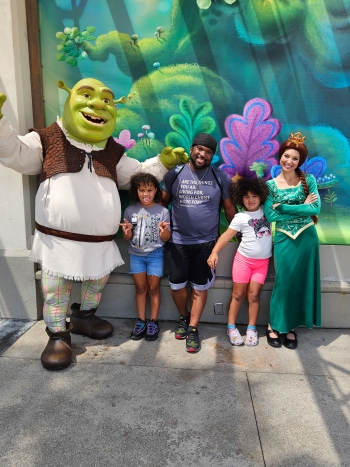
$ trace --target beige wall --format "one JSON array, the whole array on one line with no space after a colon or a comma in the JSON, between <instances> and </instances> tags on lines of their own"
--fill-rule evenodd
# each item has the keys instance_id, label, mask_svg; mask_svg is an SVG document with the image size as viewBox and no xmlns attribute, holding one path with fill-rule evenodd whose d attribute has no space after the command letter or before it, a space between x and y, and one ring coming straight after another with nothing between
<instances>
[{"instance_id":1,"label":"beige wall","mask_svg":"<svg viewBox=\"0 0 350 467\"><path fill-rule=\"evenodd\" d=\"M2 26L1 35L0 60L0 92L7 94L7 100L3 107L3 112L20 135L26 133L28 128L32 126L32 110L30 80L27 35L25 9L25 0L0 0L1 22ZM31 181L28 176L23 176L5 168L0 165L0 217L1 221L0 236L0 249L25 250L31 246L31 206L30 185Z\"/></svg>"},{"instance_id":2,"label":"beige wall","mask_svg":"<svg viewBox=\"0 0 350 467\"><path fill-rule=\"evenodd\" d=\"M28 261L29 250L31 245L33 202L33 177L24 176L0 165L0 317L11 317L33 319L37 319L37 305L34 275L34 265ZM32 110L26 21L24 0L0 0L1 24L0 71L0 92L7 94L7 100L3 107L3 112L20 134L26 133L28 128L32 126Z\"/></svg>"}]
</instances>

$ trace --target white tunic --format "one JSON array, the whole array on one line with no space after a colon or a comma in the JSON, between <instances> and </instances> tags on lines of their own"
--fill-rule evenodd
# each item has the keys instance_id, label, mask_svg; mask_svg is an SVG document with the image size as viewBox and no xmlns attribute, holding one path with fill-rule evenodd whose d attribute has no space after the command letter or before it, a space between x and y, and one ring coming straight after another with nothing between
<instances>
[{"instance_id":1,"label":"white tunic","mask_svg":"<svg viewBox=\"0 0 350 467\"><path fill-rule=\"evenodd\" d=\"M57 174L41 183L38 189L35 202L35 219L39 224L58 230L89 235L110 235L117 232L121 216L120 198L115 182L107 177L98 176L92 166L92 173L88 167L88 157L86 157L85 165L79 173ZM95 243L74 241L44 234L35 230L34 239L30 260L41 263L44 270L50 274L70 279L81 280L102 278L124 262L115 241ZM34 175L41 173L43 160L41 141L39 136L35 131L23 136L17 136L6 118L2 117L0 121L0 163L23 174ZM131 175L140 171L150 172L160 181L167 171L157 156L142 163L128 157L124 154L117 165L118 189L128 189ZM95 146L76 142L68 137L59 120L57 121L71 144L88 152L102 150Z\"/></svg>"}]
</instances>

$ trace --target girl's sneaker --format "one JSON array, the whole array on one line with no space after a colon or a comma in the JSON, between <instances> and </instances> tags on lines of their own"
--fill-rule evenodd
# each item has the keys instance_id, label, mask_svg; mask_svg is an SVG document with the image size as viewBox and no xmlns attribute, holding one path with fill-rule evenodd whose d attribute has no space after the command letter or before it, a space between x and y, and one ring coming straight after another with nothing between
<instances>
[{"instance_id":1,"label":"girl's sneaker","mask_svg":"<svg viewBox=\"0 0 350 467\"><path fill-rule=\"evenodd\" d=\"M133 340L139 340L143 338L146 333L147 329L146 325L146 321L138 319L136 322L135 326L131 333L130 338Z\"/></svg>"},{"instance_id":2,"label":"girl's sneaker","mask_svg":"<svg viewBox=\"0 0 350 467\"><path fill-rule=\"evenodd\" d=\"M153 341L157 339L158 337L159 331L160 329L157 321L153 320L149 320L148 322L147 320L146 331L146 335L145 340L149 341Z\"/></svg>"},{"instance_id":3,"label":"girl's sneaker","mask_svg":"<svg viewBox=\"0 0 350 467\"><path fill-rule=\"evenodd\" d=\"M249 346L254 346L258 345L259 341L258 336L258 332L255 330L248 329L246 333L246 345Z\"/></svg>"},{"instance_id":4,"label":"girl's sneaker","mask_svg":"<svg viewBox=\"0 0 350 467\"><path fill-rule=\"evenodd\" d=\"M244 342L242 337L238 329L236 328L232 329L228 329L227 332L228 337L231 344L237 346L242 345Z\"/></svg>"}]
</instances>

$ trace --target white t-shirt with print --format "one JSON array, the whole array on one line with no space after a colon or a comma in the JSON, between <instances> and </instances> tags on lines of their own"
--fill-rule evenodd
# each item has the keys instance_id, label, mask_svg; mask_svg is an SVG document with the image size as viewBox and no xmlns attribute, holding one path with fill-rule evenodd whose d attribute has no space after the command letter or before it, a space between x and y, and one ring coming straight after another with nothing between
<instances>
[{"instance_id":1,"label":"white t-shirt with print","mask_svg":"<svg viewBox=\"0 0 350 467\"><path fill-rule=\"evenodd\" d=\"M265 259L271 257L272 253L272 245L271 228L270 224L265 217L263 208L261 205L258 210L252 212L246 211L238 213L235 215L229 226L229 228L242 233L242 240L239 246L238 251L245 257L257 259Z\"/></svg>"}]
</instances>

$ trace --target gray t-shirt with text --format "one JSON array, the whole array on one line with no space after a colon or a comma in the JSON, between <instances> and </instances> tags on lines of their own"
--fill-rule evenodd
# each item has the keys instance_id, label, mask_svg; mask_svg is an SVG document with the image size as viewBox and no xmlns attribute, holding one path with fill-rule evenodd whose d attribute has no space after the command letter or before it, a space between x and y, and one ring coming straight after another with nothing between
<instances>
[{"instance_id":1,"label":"gray t-shirt with text","mask_svg":"<svg viewBox=\"0 0 350 467\"><path fill-rule=\"evenodd\" d=\"M211 167L207 169L203 170L192 171L187 164L179 173L172 186L171 183L174 178L174 168L165 175L164 180L163 190L172 195L171 225L172 235L170 242L181 244L192 244L209 242L214 240L218 237L219 215L219 210L221 195L221 191ZM227 200L230 196L230 192L231 178L225 173L220 171L220 182L222 185L222 198Z\"/></svg>"}]
</instances>

